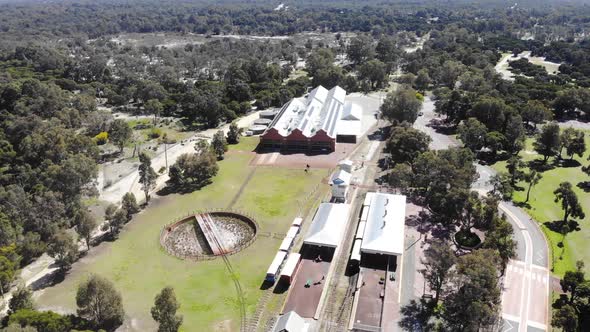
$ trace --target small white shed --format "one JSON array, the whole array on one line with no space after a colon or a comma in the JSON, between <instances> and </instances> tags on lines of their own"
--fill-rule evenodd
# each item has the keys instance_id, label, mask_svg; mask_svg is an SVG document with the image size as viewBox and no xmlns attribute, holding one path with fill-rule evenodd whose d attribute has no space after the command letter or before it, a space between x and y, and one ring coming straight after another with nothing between
<instances>
[{"instance_id":1,"label":"small white shed","mask_svg":"<svg viewBox=\"0 0 590 332\"><path fill-rule=\"evenodd\" d=\"M345 201L348 191L350 184L351 178L351 174L341 169L333 175L329 183L332 189L332 197L338 199Z\"/></svg>"}]
</instances>

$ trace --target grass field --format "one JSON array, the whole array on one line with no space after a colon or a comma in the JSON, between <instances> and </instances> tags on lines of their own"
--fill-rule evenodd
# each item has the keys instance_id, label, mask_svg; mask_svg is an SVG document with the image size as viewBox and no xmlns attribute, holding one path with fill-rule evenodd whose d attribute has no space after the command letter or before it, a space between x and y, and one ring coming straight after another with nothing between
<instances>
[{"instance_id":1,"label":"grass field","mask_svg":"<svg viewBox=\"0 0 590 332\"><path fill-rule=\"evenodd\" d=\"M128 319L125 325L132 331L154 330L155 326L149 313L155 295L165 286L170 285L174 287L181 306L180 313L184 315L183 331L222 331L239 329L239 309L233 284L221 259L199 262L189 262L168 256L159 245L158 238L162 226L182 215L198 209L226 208L253 169L248 164L253 155L249 153L230 153L220 164L220 171L211 184L200 190L186 195L169 195L155 200L128 224L117 241L110 243L103 243L77 264L63 282L42 292L36 301L41 308L70 312L75 310L75 293L78 284L91 273L97 273L113 281L117 289L121 291ZM233 208L244 211L256 218L262 232L285 233L301 206L310 206L311 202L301 203L327 174L328 170L317 170L307 175L300 169L258 167ZM259 289L266 270L282 240L271 237L259 237L252 245L229 259L239 277L245 295L248 313L252 313L262 293ZM251 151L256 139L246 139L230 150Z\"/></svg>"},{"instance_id":2,"label":"grass field","mask_svg":"<svg viewBox=\"0 0 590 332\"><path fill-rule=\"evenodd\" d=\"M552 266L555 274L562 277L566 270L575 270L575 263L578 259L590 263L590 193L581 189L576 185L583 181L590 181L590 177L583 172L580 167L556 167L543 173L543 177L538 184L532 189L529 203L531 207L525 209L541 226L550 243L552 254ZM556 245L562 240L562 235L547 228L544 223L563 219L563 213L560 203L555 203L553 191L564 181L571 182L585 212L586 218L578 221L580 225L580 230L569 232L565 239L565 247L561 248ZM542 158L534 152L532 145L533 140L528 138L526 148L520 154L525 162ZM575 159L580 162L582 166L589 164L587 160L590 153L590 133L586 132L586 144L588 150L582 158L576 157ZM526 197L526 190L514 192L514 202L523 202ZM506 171L506 161L495 163L492 167L499 171ZM529 187L527 183L521 182L517 185L525 189ZM590 264L586 264L586 272L590 274ZM552 163L552 157L548 163Z\"/></svg>"}]
</instances>

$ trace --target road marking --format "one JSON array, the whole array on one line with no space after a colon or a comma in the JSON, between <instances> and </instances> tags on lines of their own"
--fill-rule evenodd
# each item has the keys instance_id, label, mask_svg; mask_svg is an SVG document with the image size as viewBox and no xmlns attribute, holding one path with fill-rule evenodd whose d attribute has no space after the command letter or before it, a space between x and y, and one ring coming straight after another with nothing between
<instances>
[{"instance_id":1,"label":"road marking","mask_svg":"<svg viewBox=\"0 0 590 332\"><path fill-rule=\"evenodd\" d=\"M533 321L528 321L528 326L532 326L531 327L543 330L547 330L547 326L544 324Z\"/></svg>"},{"instance_id":2,"label":"road marking","mask_svg":"<svg viewBox=\"0 0 590 332\"><path fill-rule=\"evenodd\" d=\"M507 328L504 329L503 332L508 332L513 330L514 329L514 325L508 320L517 321L518 321L518 317L513 316L505 314L501 315L504 319L504 323L508 325Z\"/></svg>"},{"instance_id":3,"label":"road marking","mask_svg":"<svg viewBox=\"0 0 590 332\"><path fill-rule=\"evenodd\" d=\"M527 329L528 312L529 308L531 293L531 284L530 277L532 270L532 251L528 249L532 246L532 240L528 231L523 229L522 233L524 237L526 246L525 263L525 272L524 279L526 287L523 287L523 292L526 288L526 299L525 304L521 308L521 321L519 327L519 331L526 331ZM521 301L521 305L523 300L525 300L524 295Z\"/></svg>"},{"instance_id":4,"label":"road marking","mask_svg":"<svg viewBox=\"0 0 590 332\"><path fill-rule=\"evenodd\" d=\"M499 205L499 208L513 220L521 230L526 230L526 228L516 216L507 208L503 202L502 201ZM528 246L526 249L528 250Z\"/></svg>"},{"instance_id":5,"label":"road marking","mask_svg":"<svg viewBox=\"0 0 590 332\"><path fill-rule=\"evenodd\" d=\"M273 153L272 154L272 155L270 159L270 164L274 164L278 158L279 157L279 153L275 152Z\"/></svg>"}]
</instances>

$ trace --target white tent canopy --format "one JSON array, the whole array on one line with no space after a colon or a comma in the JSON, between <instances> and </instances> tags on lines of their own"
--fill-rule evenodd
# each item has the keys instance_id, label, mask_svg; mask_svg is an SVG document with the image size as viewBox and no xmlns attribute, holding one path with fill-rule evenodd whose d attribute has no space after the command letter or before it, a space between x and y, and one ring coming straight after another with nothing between
<instances>
[{"instance_id":1,"label":"white tent canopy","mask_svg":"<svg viewBox=\"0 0 590 332\"><path fill-rule=\"evenodd\" d=\"M307 331L307 325L305 322L305 320L296 313L294 311L290 311L284 315L279 318L276 325L275 324L274 332L302 332Z\"/></svg>"},{"instance_id":2,"label":"white tent canopy","mask_svg":"<svg viewBox=\"0 0 590 332\"><path fill-rule=\"evenodd\" d=\"M365 228L361 251L366 253L396 255L401 256L404 250L405 204L406 206L406 197L402 195L395 195L379 193L368 193L367 197L369 204L369 211L367 223Z\"/></svg>"},{"instance_id":3,"label":"white tent canopy","mask_svg":"<svg viewBox=\"0 0 590 332\"><path fill-rule=\"evenodd\" d=\"M322 203L318 209L315 215L304 243L308 244L335 248L339 245L347 223L349 214L350 204Z\"/></svg>"}]
</instances>

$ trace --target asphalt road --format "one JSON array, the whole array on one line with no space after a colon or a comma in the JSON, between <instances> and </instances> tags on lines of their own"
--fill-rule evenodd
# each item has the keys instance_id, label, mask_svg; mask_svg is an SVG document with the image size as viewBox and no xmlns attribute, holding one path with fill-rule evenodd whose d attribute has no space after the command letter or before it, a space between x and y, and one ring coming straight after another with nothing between
<instances>
[{"instance_id":1,"label":"asphalt road","mask_svg":"<svg viewBox=\"0 0 590 332\"><path fill-rule=\"evenodd\" d=\"M507 201L503 201L498 205L502 214L506 215L508 221L512 224L514 231L514 237L517 242L517 257L509 262L504 280L502 295L502 300L504 324L500 331L546 331L548 322L549 294L548 247L544 236L535 221L522 209ZM430 126L432 122L440 119L434 112L434 102L427 96L422 106L422 112L415 123L414 127L428 134L432 139L430 148L436 150L460 146L460 142L449 136L437 132ZM491 188L489 181L496 171L488 166L475 164L479 178L472 184L472 189L484 193L488 192Z\"/></svg>"}]
</instances>

